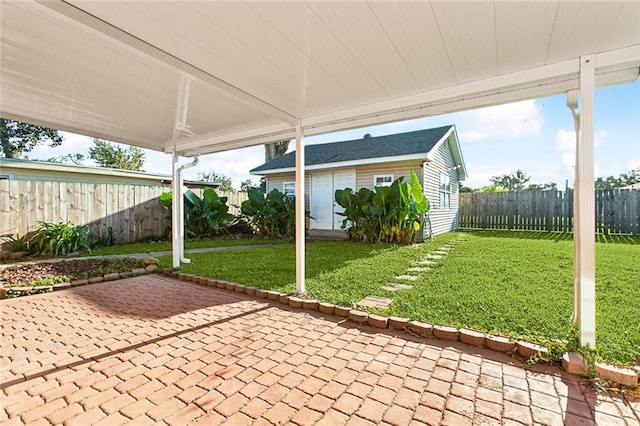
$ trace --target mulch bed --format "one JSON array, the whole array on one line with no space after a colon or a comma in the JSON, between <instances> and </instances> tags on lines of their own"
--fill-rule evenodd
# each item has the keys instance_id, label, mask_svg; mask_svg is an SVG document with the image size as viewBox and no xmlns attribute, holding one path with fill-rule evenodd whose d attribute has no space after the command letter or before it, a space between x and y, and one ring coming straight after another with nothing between
<instances>
[{"instance_id":1,"label":"mulch bed","mask_svg":"<svg viewBox=\"0 0 640 426\"><path fill-rule=\"evenodd\" d=\"M68 276L70 280L87 278L108 273L130 271L136 268L143 268L146 266L141 259L129 258L120 258L116 259L85 259L69 260L47 263L42 263L8 267L0 270L0 282L4 282L5 286L21 283L27 285L38 279L64 275Z\"/></svg>"}]
</instances>

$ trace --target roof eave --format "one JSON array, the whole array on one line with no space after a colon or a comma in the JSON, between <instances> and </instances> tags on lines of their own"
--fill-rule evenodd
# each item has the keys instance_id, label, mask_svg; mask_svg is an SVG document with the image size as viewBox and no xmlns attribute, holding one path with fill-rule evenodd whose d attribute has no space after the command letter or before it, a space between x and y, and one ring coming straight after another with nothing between
<instances>
[{"instance_id":1,"label":"roof eave","mask_svg":"<svg viewBox=\"0 0 640 426\"><path fill-rule=\"evenodd\" d=\"M369 158L357 160L337 162L317 164L305 166L305 171L310 171L327 170L339 168L355 167L364 165L373 164L389 163L414 160L421 161L428 160L426 153L413 153L415 154L410 154L394 156L378 157ZM285 173L295 172L295 167L283 167L285 168L280 168L265 170L251 170L250 174L258 176Z\"/></svg>"}]
</instances>

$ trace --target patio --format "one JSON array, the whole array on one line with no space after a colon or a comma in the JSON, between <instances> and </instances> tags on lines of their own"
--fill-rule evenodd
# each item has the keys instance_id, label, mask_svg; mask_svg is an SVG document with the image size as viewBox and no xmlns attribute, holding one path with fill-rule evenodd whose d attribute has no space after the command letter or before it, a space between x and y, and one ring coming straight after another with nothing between
<instances>
[{"instance_id":1,"label":"patio","mask_svg":"<svg viewBox=\"0 0 640 426\"><path fill-rule=\"evenodd\" d=\"M214 289L155 275L149 275L1 302L2 339L0 345L3 396L0 422L8 424L120 424L124 423L209 424L412 424L563 424L639 424L640 402L589 390L580 378L543 365L524 370L519 362L503 354L435 339L418 339L408 334L359 326L337 317L296 310L222 290Z\"/></svg>"}]
</instances>

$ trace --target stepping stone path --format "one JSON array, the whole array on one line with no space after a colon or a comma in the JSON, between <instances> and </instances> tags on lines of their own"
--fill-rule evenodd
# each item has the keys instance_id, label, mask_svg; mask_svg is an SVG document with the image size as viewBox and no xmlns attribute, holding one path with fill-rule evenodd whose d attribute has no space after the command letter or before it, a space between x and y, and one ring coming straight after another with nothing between
<instances>
[{"instance_id":1,"label":"stepping stone path","mask_svg":"<svg viewBox=\"0 0 640 426\"><path fill-rule=\"evenodd\" d=\"M465 240L451 240L444 246L426 255L424 259L414 262L414 266L409 267L407 270L408 274L397 275L394 279L409 281L417 281L422 273L426 273L432 269L428 266L434 266L438 264L437 260L441 259L449 254L457 244ZM357 303L358 306L367 307L372 307L385 308L391 305L392 299L373 296L368 296ZM389 282L380 288L387 291L394 292L400 290L407 290L413 288L411 284Z\"/></svg>"},{"instance_id":2,"label":"stepping stone path","mask_svg":"<svg viewBox=\"0 0 640 426\"><path fill-rule=\"evenodd\" d=\"M397 275L395 278L399 280L403 280L416 281L418 280L419 276L415 275Z\"/></svg>"},{"instance_id":3,"label":"stepping stone path","mask_svg":"<svg viewBox=\"0 0 640 426\"><path fill-rule=\"evenodd\" d=\"M399 290L410 289L414 287L412 285L397 283L387 283L387 285L380 287L386 291L390 291L394 292Z\"/></svg>"}]
</instances>

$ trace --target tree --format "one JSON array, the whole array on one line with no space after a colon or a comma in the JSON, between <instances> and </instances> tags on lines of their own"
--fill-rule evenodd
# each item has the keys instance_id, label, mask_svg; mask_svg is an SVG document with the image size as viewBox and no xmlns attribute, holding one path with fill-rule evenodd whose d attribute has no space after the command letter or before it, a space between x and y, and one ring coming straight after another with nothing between
<instances>
[{"instance_id":1,"label":"tree","mask_svg":"<svg viewBox=\"0 0 640 426\"><path fill-rule=\"evenodd\" d=\"M242 181L240 185L240 191L247 192L252 188L260 188L260 184L255 182L254 181L250 179L245 179L247 180Z\"/></svg>"},{"instance_id":2,"label":"tree","mask_svg":"<svg viewBox=\"0 0 640 426\"><path fill-rule=\"evenodd\" d=\"M552 190L556 191L557 189L557 184L554 182L547 182L549 183L539 184L530 184L526 189L526 190L533 191L547 191Z\"/></svg>"},{"instance_id":3,"label":"tree","mask_svg":"<svg viewBox=\"0 0 640 426\"><path fill-rule=\"evenodd\" d=\"M23 153L32 151L37 146L48 142L50 147L55 147L61 145L63 138L57 130L33 125L16 121L0 118L0 147L2 154L5 158L19 158Z\"/></svg>"},{"instance_id":4,"label":"tree","mask_svg":"<svg viewBox=\"0 0 640 426\"><path fill-rule=\"evenodd\" d=\"M265 163L273 159L283 156L287 151L289 146L290 140L284 140L276 142L273 143L265 144Z\"/></svg>"},{"instance_id":5,"label":"tree","mask_svg":"<svg viewBox=\"0 0 640 426\"><path fill-rule=\"evenodd\" d=\"M624 173L620 175L620 179L623 187L624 186L631 185L636 183L640 183L640 166L639 168L633 169L627 173Z\"/></svg>"},{"instance_id":6,"label":"tree","mask_svg":"<svg viewBox=\"0 0 640 426\"><path fill-rule=\"evenodd\" d=\"M67 154L59 156L53 157L48 158L42 161L48 162L57 163L64 163L68 161L72 162L72 163L77 165L81 165L86 158L84 154L77 153L75 154Z\"/></svg>"},{"instance_id":7,"label":"tree","mask_svg":"<svg viewBox=\"0 0 640 426\"><path fill-rule=\"evenodd\" d=\"M470 193L474 192L474 189L466 186L460 182L459 183L459 192L462 193Z\"/></svg>"},{"instance_id":8,"label":"tree","mask_svg":"<svg viewBox=\"0 0 640 426\"><path fill-rule=\"evenodd\" d=\"M477 192L484 193L498 193L507 192L507 189L496 183L491 184L493 185L485 186L477 190Z\"/></svg>"},{"instance_id":9,"label":"tree","mask_svg":"<svg viewBox=\"0 0 640 426\"><path fill-rule=\"evenodd\" d=\"M490 180L493 184L504 189L508 191L520 191L524 189L524 185L530 180L530 177L525 174L522 170L518 169L515 173L501 175L492 177Z\"/></svg>"},{"instance_id":10,"label":"tree","mask_svg":"<svg viewBox=\"0 0 640 426\"><path fill-rule=\"evenodd\" d=\"M634 184L640 182L640 168L636 168L626 173L622 173L617 178L613 176L603 177L598 177L595 181L595 189L600 190L607 190L614 189Z\"/></svg>"},{"instance_id":11,"label":"tree","mask_svg":"<svg viewBox=\"0 0 640 426\"><path fill-rule=\"evenodd\" d=\"M103 140L94 138L93 141L94 146L89 149L89 158L95 161L99 166L109 168L137 171L143 171L144 161L145 155L141 148L135 147L123 148Z\"/></svg>"},{"instance_id":12,"label":"tree","mask_svg":"<svg viewBox=\"0 0 640 426\"><path fill-rule=\"evenodd\" d=\"M222 174L216 173L214 170L209 172L200 172L198 175L198 181L218 183L220 185L218 189L225 192L236 192L232 184L232 180L229 176Z\"/></svg>"}]
</instances>

